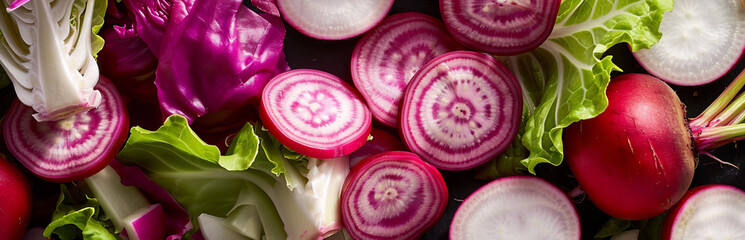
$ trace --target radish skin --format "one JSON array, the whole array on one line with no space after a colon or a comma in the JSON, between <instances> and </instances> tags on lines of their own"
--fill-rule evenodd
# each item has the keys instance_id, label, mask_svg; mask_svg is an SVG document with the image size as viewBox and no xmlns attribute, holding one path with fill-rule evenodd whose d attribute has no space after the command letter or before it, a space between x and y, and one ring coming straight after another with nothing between
<instances>
[{"instance_id":1,"label":"radish skin","mask_svg":"<svg viewBox=\"0 0 745 240\"><path fill-rule=\"evenodd\" d=\"M600 209L613 217L629 220L647 219L658 215L672 207L691 185L695 164L692 140L685 116L684 106L672 89L659 79L643 74L625 74L611 80L606 92L609 103L607 109L595 118L581 121L571 125L564 132L566 160L572 172L590 200Z\"/></svg>"}]
</instances>

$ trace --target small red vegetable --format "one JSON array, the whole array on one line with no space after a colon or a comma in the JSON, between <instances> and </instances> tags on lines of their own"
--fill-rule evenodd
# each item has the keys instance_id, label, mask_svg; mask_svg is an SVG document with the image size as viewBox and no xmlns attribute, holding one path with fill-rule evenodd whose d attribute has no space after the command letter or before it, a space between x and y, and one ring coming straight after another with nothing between
<instances>
[{"instance_id":1,"label":"small red vegetable","mask_svg":"<svg viewBox=\"0 0 745 240\"><path fill-rule=\"evenodd\" d=\"M20 239L23 235L29 222L32 206L32 196L31 187L28 178L0 154L0 192L2 192L0 199L0 239Z\"/></svg>"}]
</instances>

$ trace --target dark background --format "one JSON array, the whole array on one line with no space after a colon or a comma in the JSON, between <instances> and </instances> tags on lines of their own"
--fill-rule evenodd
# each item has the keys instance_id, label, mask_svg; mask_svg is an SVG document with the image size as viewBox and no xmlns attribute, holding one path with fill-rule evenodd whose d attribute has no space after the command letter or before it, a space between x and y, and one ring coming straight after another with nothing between
<instances>
[{"instance_id":1,"label":"dark background","mask_svg":"<svg viewBox=\"0 0 745 240\"><path fill-rule=\"evenodd\" d=\"M351 77L349 64L353 48L359 37L337 41L318 40L306 37L287 24L287 33L284 50L287 56L287 60L292 68L311 68L329 72L351 83ZM447 183L450 194L448 205L442 218L436 226L424 235L421 239L447 239L449 225L458 206L469 194L488 182L474 179L475 170L454 172L450 171L441 171ZM741 59L738 64L726 75L714 82L703 86L690 87L672 86L688 109L688 117L695 117L722 92L732 79L745 68L745 61ZM700 156L694 179L693 186L708 184L726 184L745 189L745 174L740 170L720 164L706 156ZM49 220L48 215L53 209L59 189L57 185L34 179L33 183L35 196L34 211L31 226L45 226ZM583 239L591 238L609 217L594 207L590 201L577 199L576 204L582 224ZM567 191L577 186L566 164L555 167L544 164L537 167L538 176L547 179ZM440 18L437 0L397 0L389 14L414 11L421 12ZM607 51L606 55L612 55L614 63L623 69L625 73L645 73L644 69L639 66L625 45L618 45ZM722 147L712 152L718 158L742 168L745 156L738 147L736 142ZM10 86L0 90L0 114L4 114L15 95ZM0 148L0 152L8 155L3 144ZM615 72L611 76L616 76L623 73ZM379 124L375 126L384 128Z\"/></svg>"}]
</instances>

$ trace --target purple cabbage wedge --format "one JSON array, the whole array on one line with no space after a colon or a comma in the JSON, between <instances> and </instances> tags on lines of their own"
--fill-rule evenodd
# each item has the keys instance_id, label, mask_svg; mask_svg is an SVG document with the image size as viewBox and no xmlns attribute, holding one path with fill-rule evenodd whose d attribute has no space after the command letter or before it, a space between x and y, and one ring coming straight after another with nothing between
<instances>
[{"instance_id":1,"label":"purple cabbage wedge","mask_svg":"<svg viewBox=\"0 0 745 240\"><path fill-rule=\"evenodd\" d=\"M174 1L170 14L168 25L157 54L159 61L155 83L158 89L158 96L163 116L176 114L184 116L191 122L196 118L206 114L238 109L250 103L258 103L258 97L266 83L277 74L288 69L282 50L285 32L281 19L269 14L257 14L241 4L241 0L195 0L190 9L187 2Z\"/></svg>"}]
</instances>

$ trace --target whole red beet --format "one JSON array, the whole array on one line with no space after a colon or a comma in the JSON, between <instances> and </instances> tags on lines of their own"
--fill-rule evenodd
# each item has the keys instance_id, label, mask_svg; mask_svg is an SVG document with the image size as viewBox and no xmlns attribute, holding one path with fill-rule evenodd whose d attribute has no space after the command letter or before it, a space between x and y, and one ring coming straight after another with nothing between
<instances>
[{"instance_id":1,"label":"whole red beet","mask_svg":"<svg viewBox=\"0 0 745 240\"><path fill-rule=\"evenodd\" d=\"M667 210L680 200L691 184L695 166L695 159L690 132L685 115L685 107L671 88L659 79L645 74L625 74L611 80L607 90L608 108L601 114L595 118L578 122L567 128L564 134L566 160L571 170L591 201L601 210L614 217L622 219L637 220L653 217Z\"/></svg>"}]
</instances>

